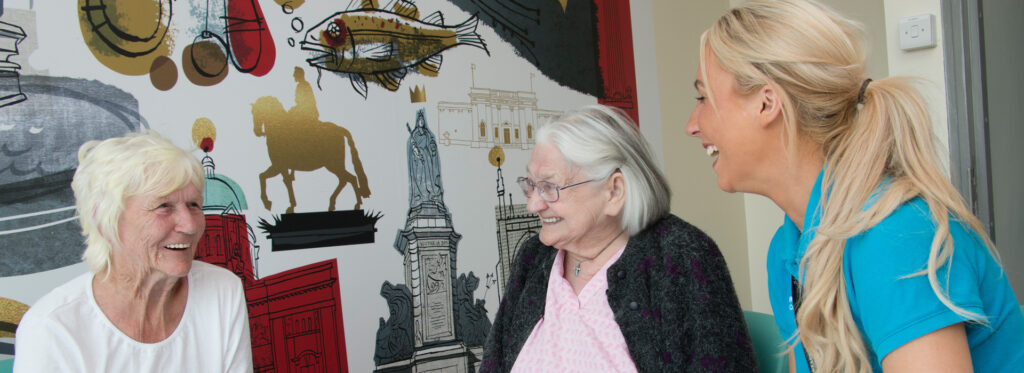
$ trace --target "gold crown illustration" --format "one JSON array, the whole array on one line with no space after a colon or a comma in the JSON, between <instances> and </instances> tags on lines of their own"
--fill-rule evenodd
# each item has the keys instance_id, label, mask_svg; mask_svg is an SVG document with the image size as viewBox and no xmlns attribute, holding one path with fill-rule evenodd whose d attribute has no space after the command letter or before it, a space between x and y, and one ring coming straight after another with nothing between
<instances>
[{"instance_id":1,"label":"gold crown illustration","mask_svg":"<svg viewBox=\"0 0 1024 373\"><path fill-rule=\"evenodd\" d=\"M421 87L417 85L409 89L411 103L426 102L426 92L425 87L421 89Z\"/></svg>"}]
</instances>

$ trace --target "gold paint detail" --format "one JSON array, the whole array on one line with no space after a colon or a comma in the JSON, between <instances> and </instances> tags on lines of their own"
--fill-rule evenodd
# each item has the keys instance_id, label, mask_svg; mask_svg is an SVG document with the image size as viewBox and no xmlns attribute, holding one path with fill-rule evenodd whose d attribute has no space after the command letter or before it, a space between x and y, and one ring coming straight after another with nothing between
<instances>
[{"instance_id":1,"label":"gold paint detail","mask_svg":"<svg viewBox=\"0 0 1024 373\"><path fill-rule=\"evenodd\" d=\"M178 78L178 74L177 67L174 61L165 56L160 56L154 59L149 73L151 82L156 89L163 91L167 91L174 87Z\"/></svg>"},{"instance_id":2,"label":"gold paint detail","mask_svg":"<svg viewBox=\"0 0 1024 373\"><path fill-rule=\"evenodd\" d=\"M566 10L568 0L558 0L562 7L564 13Z\"/></svg>"},{"instance_id":3,"label":"gold paint detail","mask_svg":"<svg viewBox=\"0 0 1024 373\"><path fill-rule=\"evenodd\" d=\"M330 122L321 121L296 108L286 111L280 101L271 95L258 98L252 105L253 131L257 137L266 137L267 151L271 164L266 170L259 175L262 201L266 209L270 211L272 204L267 195L266 186L267 179L281 175L287 190L290 204L285 213L294 213L296 202L292 185L297 171L314 171L323 168L337 176L339 183L329 198L328 211L334 211L337 197L347 183L351 185L357 202L353 209L360 210L363 199L372 195L352 134L345 128ZM346 168L346 159L350 155L353 168L351 172Z\"/></svg>"},{"instance_id":4,"label":"gold paint detail","mask_svg":"<svg viewBox=\"0 0 1024 373\"><path fill-rule=\"evenodd\" d=\"M496 167L501 167L505 160L505 154L501 146L494 146L489 152L488 157L491 164Z\"/></svg>"},{"instance_id":5,"label":"gold paint detail","mask_svg":"<svg viewBox=\"0 0 1024 373\"><path fill-rule=\"evenodd\" d=\"M392 7L392 11L397 14L413 19L419 19L419 12L417 7L413 4L403 0L399 0L394 3Z\"/></svg>"},{"instance_id":6,"label":"gold paint detail","mask_svg":"<svg viewBox=\"0 0 1024 373\"><path fill-rule=\"evenodd\" d=\"M421 88L419 85L415 85L414 88L410 88L410 99L411 103L415 103L426 102L426 92L425 87Z\"/></svg>"},{"instance_id":7,"label":"gold paint detail","mask_svg":"<svg viewBox=\"0 0 1024 373\"><path fill-rule=\"evenodd\" d=\"M295 96L295 106L288 110L288 114L292 121L319 121L319 114L314 91L311 84L305 78L305 71L300 67L296 66L293 73L293 77L296 83Z\"/></svg>"},{"instance_id":8,"label":"gold paint detail","mask_svg":"<svg viewBox=\"0 0 1024 373\"><path fill-rule=\"evenodd\" d=\"M18 325L22 317L29 308L28 305L6 298L0 297L0 322L9 324ZM16 334L12 331L4 330L0 330L0 338L14 338Z\"/></svg>"},{"instance_id":9,"label":"gold paint detail","mask_svg":"<svg viewBox=\"0 0 1024 373\"><path fill-rule=\"evenodd\" d=\"M200 40L186 46L182 54L182 69L187 79L194 84L198 86L210 86L218 84L225 79L229 71L227 55L220 45L210 40Z\"/></svg>"},{"instance_id":10,"label":"gold paint detail","mask_svg":"<svg viewBox=\"0 0 1024 373\"><path fill-rule=\"evenodd\" d=\"M342 14L340 18L347 27L350 36L346 42L331 49L331 54L339 56L355 54L360 55L374 54L375 58L359 58L353 59L333 58L323 59L323 67L330 70L362 74L371 74L392 71L415 65L447 49L459 45L459 36L454 28L428 24L389 13L373 10L368 10L355 13ZM321 36L321 40L327 40L327 36ZM437 69L432 65L429 69Z\"/></svg>"},{"instance_id":11,"label":"gold paint detail","mask_svg":"<svg viewBox=\"0 0 1024 373\"><path fill-rule=\"evenodd\" d=\"M304 4L305 0L275 0L273 1L283 8L289 8L293 10L300 8Z\"/></svg>"},{"instance_id":12,"label":"gold paint detail","mask_svg":"<svg viewBox=\"0 0 1024 373\"><path fill-rule=\"evenodd\" d=\"M201 148L201 143L203 139L208 137L216 144L216 128L213 122L209 118L201 117L194 121L192 128L192 140L195 146Z\"/></svg>"},{"instance_id":13,"label":"gold paint detail","mask_svg":"<svg viewBox=\"0 0 1024 373\"><path fill-rule=\"evenodd\" d=\"M172 0L78 0L79 23L84 42L95 58L105 66L116 72L127 75L141 75L149 73L155 58L170 55L173 48L173 38L170 29Z\"/></svg>"}]
</instances>

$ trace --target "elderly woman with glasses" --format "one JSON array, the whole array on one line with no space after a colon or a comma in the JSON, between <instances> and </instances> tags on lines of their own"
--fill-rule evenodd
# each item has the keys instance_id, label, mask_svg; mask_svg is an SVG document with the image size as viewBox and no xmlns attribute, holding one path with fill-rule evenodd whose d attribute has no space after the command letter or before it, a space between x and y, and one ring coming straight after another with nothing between
<instances>
[{"instance_id":1,"label":"elderly woman with glasses","mask_svg":"<svg viewBox=\"0 0 1024 373\"><path fill-rule=\"evenodd\" d=\"M521 245L484 350L481 372L534 371L581 372L754 371L756 364L741 311L725 262L714 242L700 230L669 213L670 191L663 174L633 122L621 110L596 104L573 112L539 129L526 176L517 179L527 198L529 211L538 214L543 224L539 235Z\"/></svg>"}]
</instances>

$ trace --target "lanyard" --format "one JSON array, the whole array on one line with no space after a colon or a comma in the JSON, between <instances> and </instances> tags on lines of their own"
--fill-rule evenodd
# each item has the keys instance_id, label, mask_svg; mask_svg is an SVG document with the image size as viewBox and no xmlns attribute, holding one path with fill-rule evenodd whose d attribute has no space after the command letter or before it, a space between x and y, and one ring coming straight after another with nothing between
<instances>
[{"instance_id":1,"label":"lanyard","mask_svg":"<svg viewBox=\"0 0 1024 373\"><path fill-rule=\"evenodd\" d=\"M791 276L792 282L792 294L793 298L794 318L794 322L796 319L796 315L802 302L802 288L799 282L795 276ZM810 358L808 353L806 352L806 348L804 348L805 352L805 358L810 372L812 373L816 370L813 362Z\"/></svg>"}]
</instances>

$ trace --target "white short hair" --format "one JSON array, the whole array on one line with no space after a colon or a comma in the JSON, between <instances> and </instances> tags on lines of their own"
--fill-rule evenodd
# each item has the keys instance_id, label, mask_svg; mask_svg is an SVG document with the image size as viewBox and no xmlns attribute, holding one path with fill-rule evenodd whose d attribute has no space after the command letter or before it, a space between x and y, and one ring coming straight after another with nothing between
<instances>
[{"instance_id":1,"label":"white short hair","mask_svg":"<svg viewBox=\"0 0 1024 373\"><path fill-rule=\"evenodd\" d=\"M202 192L205 180L203 169L195 157L170 142L151 129L119 137L87 142L81 146L78 153L78 166L71 184L75 197L79 220L87 246L82 257L93 273L108 270L112 251L121 247L118 225L127 197L148 194L164 196L191 183Z\"/></svg>"},{"instance_id":2,"label":"white short hair","mask_svg":"<svg viewBox=\"0 0 1024 373\"><path fill-rule=\"evenodd\" d=\"M537 144L550 144L560 151L565 160L591 178L607 177L617 170L624 176L626 192L621 224L631 235L638 233L648 226L669 213L671 192L663 172L654 161L653 155L647 142L641 135L634 121L622 109L601 105L590 105L570 112L539 128L536 138Z\"/></svg>"}]
</instances>

